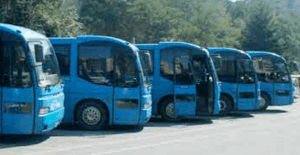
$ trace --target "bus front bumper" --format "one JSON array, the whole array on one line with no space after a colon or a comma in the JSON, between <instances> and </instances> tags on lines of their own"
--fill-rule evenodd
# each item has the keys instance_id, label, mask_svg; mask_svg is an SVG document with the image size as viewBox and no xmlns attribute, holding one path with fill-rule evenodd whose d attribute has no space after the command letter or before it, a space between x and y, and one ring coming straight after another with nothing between
<instances>
[{"instance_id":1,"label":"bus front bumper","mask_svg":"<svg viewBox=\"0 0 300 155\"><path fill-rule=\"evenodd\" d=\"M37 117L36 124L36 134L41 134L45 132L49 131L57 127L61 122L64 116L65 108L63 107L61 108L56 110L48 113L44 115L40 115Z\"/></svg>"},{"instance_id":2,"label":"bus front bumper","mask_svg":"<svg viewBox=\"0 0 300 155\"><path fill-rule=\"evenodd\" d=\"M139 125L144 125L145 124L150 120L152 111L152 107L150 105L150 107L146 109L142 109L141 112L140 120Z\"/></svg>"}]
</instances>

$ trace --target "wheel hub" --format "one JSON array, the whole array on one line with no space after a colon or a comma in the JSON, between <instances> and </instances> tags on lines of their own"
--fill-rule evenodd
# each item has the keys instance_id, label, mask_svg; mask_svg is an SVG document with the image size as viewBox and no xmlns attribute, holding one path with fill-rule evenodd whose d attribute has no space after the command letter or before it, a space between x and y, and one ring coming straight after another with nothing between
<instances>
[{"instance_id":1,"label":"wheel hub","mask_svg":"<svg viewBox=\"0 0 300 155\"><path fill-rule=\"evenodd\" d=\"M220 110L223 111L227 108L226 102L224 100L220 100Z\"/></svg>"},{"instance_id":2,"label":"wheel hub","mask_svg":"<svg viewBox=\"0 0 300 155\"><path fill-rule=\"evenodd\" d=\"M260 110L262 108L266 105L266 101L262 96L261 99L261 103L259 105Z\"/></svg>"},{"instance_id":3,"label":"wheel hub","mask_svg":"<svg viewBox=\"0 0 300 155\"><path fill-rule=\"evenodd\" d=\"M90 126L98 124L101 119L101 113L98 108L91 106L86 108L85 108L82 114L82 120L88 125L92 125Z\"/></svg>"},{"instance_id":4,"label":"wheel hub","mask_svg":"<svg viewBox=\"0 0 300 155\"><path fill-rule=\"evenodd\" d=\"M168 116L168 117L172 118L176 118L175 113L175 108L174 103L168 103L168 105L166 107L166 113Z\"/></svg>"}]
</instances>

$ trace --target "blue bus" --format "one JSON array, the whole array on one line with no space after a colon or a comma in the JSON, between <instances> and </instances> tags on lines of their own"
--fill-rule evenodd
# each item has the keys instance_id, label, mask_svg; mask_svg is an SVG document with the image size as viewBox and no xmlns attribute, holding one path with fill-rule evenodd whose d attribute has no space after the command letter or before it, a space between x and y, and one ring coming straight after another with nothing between
<instances>
[{"instance_id":1,"label":"blue bus","mask_svg":"<svg viewBox=\"0 0 300 155\"><path fill-rule=\"evenodd\" d=\"M152 107L152 117L161 117L166 121L174 121L179 119L182 117L194 117L205 116L219 113L219 94L220 88L217 82L217 78L213 63L207 50L196 45L182 42L162 42L155 44L137 44L137 46L140 50L140 53L149 52L151 56L152 68L148 68L149 81L152 85L152 98L153 102Z\"/></svg>"},{"instance_id":2,"label":"blue bus","mask_svg":"<svg viewBox=\"0 0 300 155\"><path fill-rule=\"evenodd\" d=\"M64 99L63 86L58 64L55 54L49 40L43 35L29 29L8 24L0 24L0 106L0 134L26 135L39 134L49 131L59 125L63 118L64 114Z\"/></svg>"},{"instance_id":3,"label":"blue bus","mask_svg":"<svg viewBox=\"0 0 300 155\"><path fill-rule=\"evenodd\" d=\"M65 83L65 103L66 111L63 123L68 123L75 124L87 130L96 130L103 129L110 125L131 125L142 126L148 121L151 115L151 106L152 102L151 93L151 86L148 81L147 74L144 74L138 52L138 48L127 42L113 37L91 35L79 36L75 38L49 38L55 50L60 66L60 71ZM149 60L142 62L149 62Z\"/></svg>"},{"instance_id":4,"label":"blue bus","mask_svg":"<svg viewBox=\"0 0 300 155\"><path fill-rule=\"evenodd\" d=\"M218 78L221 83L220 109L220 113L227 114L232 111L251 110L256 110L261 107L260 100L260 89L258 81L251 58L248 54L243 51L236 49L230 48L216 47L208 48L210 55L214 61L216 66L218 66L220 57L221 59L221 64L216 71L218 76Z\"/></svg>"},{"instance_id":5,"label":"blue bus","mask_svg":"<svg viewBox=\"0 0 300 155\"><path fill-rule=\"evenodd\" d=\"M294 102L293 95L293 86L292 81L286 60L281 56L274 53L269 52L255 51L247 51L251 56L254 63L255 69L258 76L258 80L260 81L261 93L261 97L264 111L269 106L277 106L290 105Z\"/></svg>"}]
</instances>

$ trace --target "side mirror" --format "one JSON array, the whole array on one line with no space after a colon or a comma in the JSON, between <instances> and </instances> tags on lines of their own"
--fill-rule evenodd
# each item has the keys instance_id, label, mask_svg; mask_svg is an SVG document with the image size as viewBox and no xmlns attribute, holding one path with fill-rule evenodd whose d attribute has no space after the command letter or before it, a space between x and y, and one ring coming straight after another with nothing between
<instances>
[{"instance_id":1,"label":"side mirror","mask_svg":"<svg viewBox=\"0 0 300 155\"><path fill-rule=\"evenodd\" d=\"M44 59L43 48L41 45L34 45L35 55L36 62L39 63L43 62Z\"/></svg>"}]
</instances>

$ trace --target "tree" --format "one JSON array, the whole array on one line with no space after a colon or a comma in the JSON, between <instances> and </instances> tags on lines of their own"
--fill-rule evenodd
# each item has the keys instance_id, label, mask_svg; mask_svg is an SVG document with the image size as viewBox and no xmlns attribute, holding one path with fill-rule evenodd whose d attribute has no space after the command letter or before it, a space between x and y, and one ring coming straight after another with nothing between
<instances>
[{"instance_id":1,"label":"tree","mask_svg":"<svg viewBox=\"0 0 300 155\"><path fill-rule=\"evenodd\" d=\"M65 10L60 9L62 4L63 0L2 0L0 3L0 9L1 15L0 22L13 24L22 26L27 27L40 32L48 36L74 36L80 33L81 25L77 20L78 16L77 16L75 8L71 5Z\"/></svg>"},{"instance_id":2,"label":"tree","mask_svg":"<svg viewBox=\"0 0 300 155\"><path fill-rule=\"evenodd\" d=\"M180 22L180 26L172 30L175 37L179 40L190 42L200 45L205 46L221 46L236 47L240 47L239 39L241 36L241 29L232 22L231 18L226 9L224 2L211 0L205 1L191 0L189 1L184 1L181 5L179 1L173 4L177 5L184 15Z\"/></svg>"},{"instance_id":3,"label":"tree","mask_svg":"<svg viewBox=\"0 0 300 155\"><path fill-rule=\"evenodd\" d=\"M60 8L62 4L62 0L54 0L50 1L46 1L36 5L33 10L34 11L30 12L30 17L31 21L29 25L27 26L42 33L49 37L67 37L76 36L83 33L81 30L83 26L78 20L79 17L76 11L77 11L74 5L70 5L66 8L64 10Z\"/></svg>"}]
</instances>

